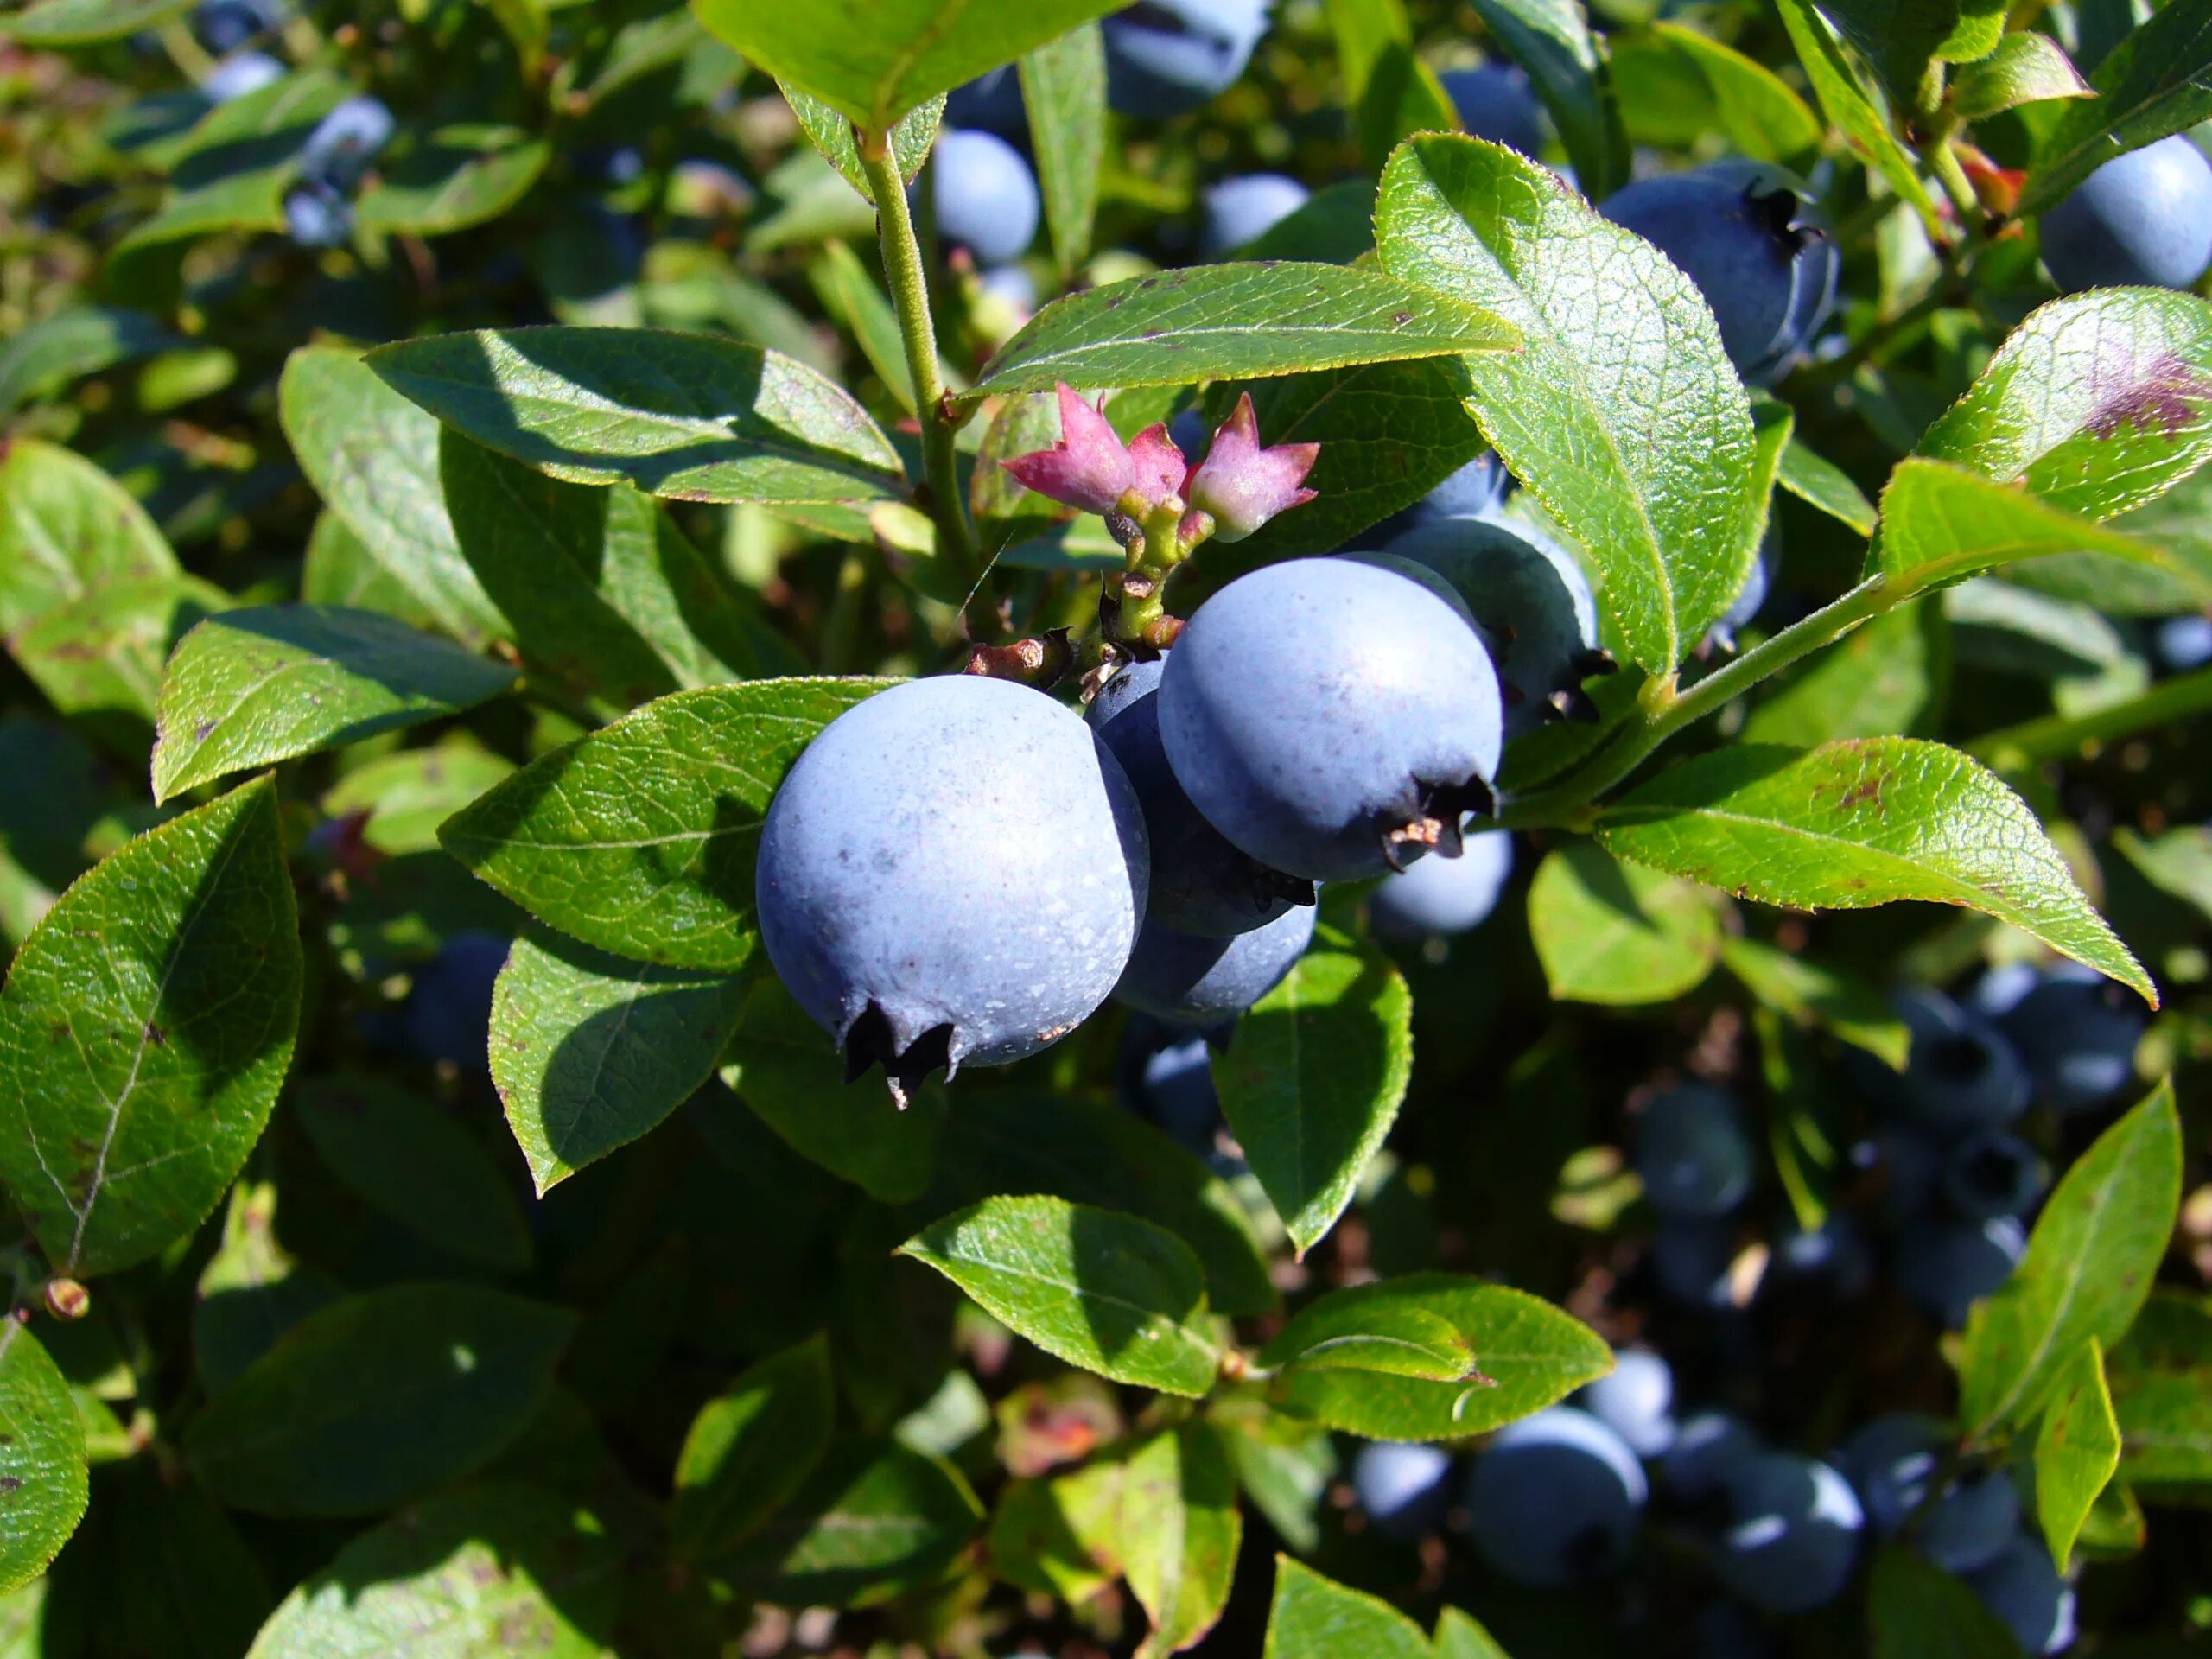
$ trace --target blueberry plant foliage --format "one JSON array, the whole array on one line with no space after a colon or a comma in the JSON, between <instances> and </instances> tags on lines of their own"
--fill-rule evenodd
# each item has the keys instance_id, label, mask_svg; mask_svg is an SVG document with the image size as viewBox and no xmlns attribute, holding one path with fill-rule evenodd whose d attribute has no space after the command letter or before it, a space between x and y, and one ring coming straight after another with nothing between
<instances>
[{"instance_id":1,"label":"blueberry plant foliage","mask_svg":"<svg viewBox=\"0 0 2212 1659\"><path fill-rule=\"evenodd\" d=\"M2212 0L27 0L0 13L0 1655L51 1659L360 1655L1566 1656L2180 1654L2203 1640L2212 1440Z\"/></svg>"}]
</instances>

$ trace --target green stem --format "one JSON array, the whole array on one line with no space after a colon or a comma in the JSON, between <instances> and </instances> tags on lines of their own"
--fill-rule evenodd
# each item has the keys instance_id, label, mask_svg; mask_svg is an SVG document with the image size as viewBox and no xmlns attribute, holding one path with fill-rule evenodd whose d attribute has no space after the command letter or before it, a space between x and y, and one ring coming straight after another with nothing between
<instances>
[{"instance_id":1,"label":"green stem","mask_svg":"<svg viewBox=\"0 0 2212 1659\"><path fill-rule=\"evenodd\" d=\"M1975 193L1951 143L1947 139L1927 146L1924 154L1957 213L1962 231L1980 225L1985 213L1980 199Z\"/></svg>"},{"instance_id":2,"label":"green stem","mask_svg":"<svg viewBox=\"0 0 2212 1659\"><path fill-rule=\"evenodd\" d=\"M922 432L925 470L931 514L937 526L939 554L949 558L963 582L973 582L978 575L977 542L958 480L955 442L958 423L947 408L945 387L941 378L924 260L898 164L886 135L855 129L855 145L876 206L881 257L900 328L903 348L914 387Z\"/></svg>"},{"instance_id":3,"label":"green stem","mask_svg":"<svg viewBox=\"0 0 2212 1659\"><path fill-rule=\"evenodd\" d=\"M183 21L173 19L158 26L156 31L156 38L173 63L195 83L205 80L216 67L214 60L200 47Z\"/></svg>"},{"instance_id":4,"label":"green stem","mask_svg":"<svg viewBox=\"0 0 2212 1659\"><path fill-rule=\"evenodd\" d=\"M1967 745L1967 751L1999 772L2017 772L2045 761L2064 758L2085 745L2126 736L2141 730L2212 711L2212 668L2203 668L2162 683L2139 697L2079 716L2049 715L1992 732Z\"/></svg>"}]
</instances>

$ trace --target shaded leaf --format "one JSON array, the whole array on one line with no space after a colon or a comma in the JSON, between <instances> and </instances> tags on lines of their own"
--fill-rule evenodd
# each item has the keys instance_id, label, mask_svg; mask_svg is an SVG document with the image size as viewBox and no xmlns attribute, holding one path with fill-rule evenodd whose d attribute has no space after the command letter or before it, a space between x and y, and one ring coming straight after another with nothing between
<instances>
[{"instance_id":1,"label":"shaded leaf","mask_svg":"<svg viewBox=\"0 0 2212 1659\"><path fill-rule=\"evenodd\" d=\"M2163 1487L2195 1487L2212 1481L2212 1306L2199 1297L2157 1290L2111 1353L2108 1368L2111 1396L2121 1438L2121 1471L2126 1480L2155 1501Z\"/></svg>"},{"instance_id":2,"label":"shaded leaf","mask_svg":"<svg viewBox=\"0 0 2212 1659\"><path fill-rule=\"evenodd\" d=\"M192 1316L194 1370L209 1395L220 1393L293 1325L343 1294L336 1281L321 1268L296 1261L276 1236L278 1191L273 1183L245 1179L232 1185L218 1246L200 1271Z\"/></svg>"},{"instance_id":3,"label":"shaded leaf","mask_svg":"<svg viewBox=\"0 0 2212 1659\"><path fill-rule=\"evenodd\" d=\"M1719 919L1706 896L1657 870L1619 863L1594 844L1576 841L1554 850L1540 866L1529 893L1529 925L1552 996L1559 1000L1630 1007L1670 1000L1700 984L1717 958L1720 940Z\"/></svg>"},{"instance_id":4,"label":"shaded leaf","mask_svg":"<svg viewBox=\"0 0 2212 1659\"><path fill-rule=\"evenodd\" d=\"M1897 1016L1888 998L1877 987L1817 962L1746 938L1732 937L1721 940L1720 960L1762 1002L1801 1026L1817 1024L1898 1071L1904 1070L1910 1047L1910 1031Z\"/></svg>"},{"instance_id":5,"label":"shaded leaf","mask_svg":"<svg viewBox=\"0 0 2212 1659\"><path fill-rule=\"evenodd\" d=\"M2025 104L2057 99L2094 97L2094 92L2056 40L2031 29L2007 35L1986 59L1970 64L1956 76L1948 95L1952 106L1968 121L1975 121Z\"/></svg>"},{"instance_id":6,"label":"shaded leaf","mask_svg":"<svg viewBox=\"0 0 2212 1659\"><path fill-rule=\"evenodd\" d=\"M1890 1544L1878 1553L1871 1577L1867 1614L1874 1659L1921 1659L1936 1653L1962 1659L2020 1659L2022 1649L2008 1628L1964 1581L1904 1547Z\"/></svg>"},{"instance_id":7,"label":"shaded leaf","mask_svg":"<svg viewBox=\"0 0 2212 1659\"><path fill-rule=\"evenodd\" d=\"M1911 157L1891 130L1884 112L1861 85L1830 28L1809 0L1775 0L1778 12L1827 122L1842 134L1850 147L1881 176L1893 192L1912 207L1932 232L1938 222L1936 205Z\"/></svg>"},{"instance_id":8,"label":"shaded leaf","mask_svg":"<svg viewBox=\"0 0 2212 1659\"><path fill-rule=\"evenodd\" d=\"M142 356L184 343L146 313L111 307L75 304L24 326L0 347L0 411L8 410L67 383ZM0 481L5 479L3 465L0 465Z\"/></svg>"},{"instance_id":9,"label":"shaded leaf","mask_svg":"<svg viewBox=\"0 0 2212 1659\"><path fill-rule=\"evenodd\" d=\"M830 1446L836 1403L827 1342L819 1335L751 1366L723 1393L705 1405L690 1424L677 1461L669 1525L671 1548L682 1560L698 1561L741 1544L806 1482Z\"/></svg>"},{"instance_id":10,"label":"shaded leaf","mask_svg":"<svg viewBox=\"0 0 2212 1659\"><path fill-rule=\"evenodd\" d=\"M388 234L445 235L498 219L518 205L544 169L552 154L549 144L517 127L469 124L443 127L423 137L391 161L380 165L377 181L362 193L354 210L362 228Z\"/></svg>"},{"instance_id":11,"label":"shaded leaf","mask_svg":"<svg viewBox=\"0 0 2212 1659\"><path fill-rule=\"evenodd\" d=\"M2187 569L2163 549L2046 505L2037 499L1945 463L1911 458L1898 466L1883 495L1880 531L1873 556L1890 577L1908 579L1916 593L2018 563L2058 556L2091 555L2154 568L2169 577L2187 577Z\"/></svg>"},{"instance_id":12,"label":"shaded leaf","mask_svg":"<svg viewBox=\"0 0 2212 1659\"><path fill-rule=\"evenodd\" d=\"M1749 742L1811 747L1834 739L1924 734L1934 728L1948 690L1952 658L1950 632L1942 607L1933 598L1907 601L1872 619L1770 687L1751 708L1741 734Z\"/></svg>"},{"instance_id":13,"label":"shaded leaf","mask_svg":"<svg viewBox=\"0 0 2212 1659\"><path fill-rule=\"evenodd\" d=\"M325 792L319 805L326 819L364 816L360 834L364 845L395 857L436 850L436 828L443 820L513 772L513 763L469 741L447 741L435 746L377 757L348 772Z\"/></svg>"},{"instance_id":14,"label":"shaded leaf","mask_svg":"<svg viewBox=\"0 0 2212 1659\"><path fill-rule=\"evenodd\" d=\"M38 0L34 3L0 22L0 34L29 47L75 47L119 39L157 25L188 9L189 0Z\"/></svg>"},{"instance_id":15,"label":"shaded leaf","mask_svg":"<svg viewBox=\"0 0 2212 1659\"><path fill-rule=\"evenodd\" d=\"M1822 137L1822 122L1796 93L1766 66L1685 24L1662 19L1653 23L1653 34L1690 60L1710 89L1722 125L1735 149L1755 158L1785 165L1799 161L1817 149Z\"/></svg>"},{"instance_id":16,"label":"shaded leaf","mask_svg":"<svg viewBox=\"0 0 2212 1659\"><path fill-rule=\"evenodd\" d=\"M1106 148L1106 61L1102 31L1095 22L1086 22L1026 54L1020 60L1019 73L1048 232L1056 262L1064 275L1072 275L1089 258Z\"/></svg>"},{"instance_id":17,"label":"shaded leaf","mask_svg":"<svg viewBox=\"0 0 2212 1659\"><path fill-rule=\"evenodd\" d=\"M1601 41L1591 31L1580 0L1474 0L1474 10L1508 54L1526 73L1551 116L1583 192L1599 200L1627 182L1630 176L1630 153Z\"/></svg>"},{"instance_id":18,"label":"shaded leaf","mask_svg":"<svg viewBox=\"0 0 2212 1659\"><path fill-rule=\"evenodd\" d=\"M2120 1433L2106 1381L2101 1345L2093 1335L2069 1359L2056 1377L2036 1438L2034 1456L2037 1513L2055 1562L2065 1570L2084 1522L2095 1501L2117 1471L2121 1452Z\"/></svg>"}]
</instances>

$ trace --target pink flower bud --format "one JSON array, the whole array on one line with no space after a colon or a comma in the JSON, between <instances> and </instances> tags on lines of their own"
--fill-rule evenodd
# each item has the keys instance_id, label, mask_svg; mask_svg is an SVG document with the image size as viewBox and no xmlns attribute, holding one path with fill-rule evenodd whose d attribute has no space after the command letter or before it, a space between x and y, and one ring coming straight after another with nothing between
<instances>
[{"instance_id":1,"label":"pink flower bud","mask_svg":"<svg viewBox=\"0 0 2212 1659\"><path fill-rule=\"evenodd\" d=\"M1065 504L1102 515L1116 510L1136 480L1136 469L1131 454L1104 416L1064 382L1057 387L1062 436L1052 448L1010 458L1002 464L1027 488Z\"/></svg>"},{"instance_id":2,"label":"pink flower bud","mask_svg":"<svg viewBox=\"0 0 2212 1659\"><path fill-rule=\"evenodd\" d=\"M1161 423L1140 432L1128 447L1134 469L1134 486L1147 510L1157 506L1166 496L1180 496L1188 472L1185 459L1168 435L1168 428Z\"/></svg>"},{"instance_id":3,"label":"pink flower bud","mask_svg":"<svg viewBox=\"0 0 2212 1659\"><path fill-rule=\"evenodd\" d=\"M1276 515L1313 499L1316 493L1301 486L1318 456L1319 444L1308 442L1262 448L1258 442L1255 416L1249 394L1243 394L1230 417L1217 430L1202 464L1189 476L1187 495L1191 507L1211 517L1215 537L1231 543L1248 537Z\"/></svg>"}]
</instances>

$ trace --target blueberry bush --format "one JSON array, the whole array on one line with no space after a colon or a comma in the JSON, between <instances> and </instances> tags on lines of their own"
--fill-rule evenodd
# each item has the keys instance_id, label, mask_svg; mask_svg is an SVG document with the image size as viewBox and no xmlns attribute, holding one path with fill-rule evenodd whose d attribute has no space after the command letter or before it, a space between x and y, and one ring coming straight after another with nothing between
<instances>
[{"instance_id":1,"label":"blueberry bush","mask_svg":"<svg viewBox=\"0 0 2212 1659\"><path fill-rule=\"evenodd\" d=\"M1282 1659L2178 1655L2212 1642L2212 0L22 0L0 14L0 1659L1250 1656Z\"/></svg>"}]
</instances>

